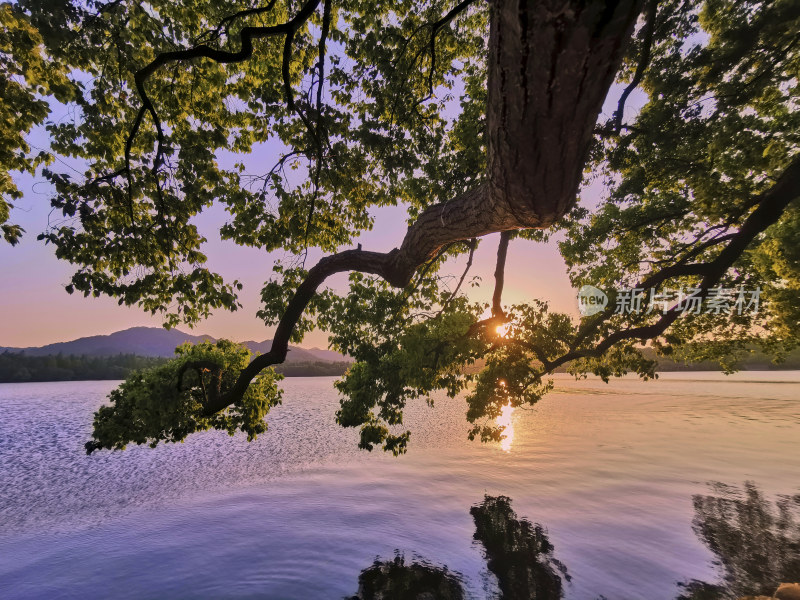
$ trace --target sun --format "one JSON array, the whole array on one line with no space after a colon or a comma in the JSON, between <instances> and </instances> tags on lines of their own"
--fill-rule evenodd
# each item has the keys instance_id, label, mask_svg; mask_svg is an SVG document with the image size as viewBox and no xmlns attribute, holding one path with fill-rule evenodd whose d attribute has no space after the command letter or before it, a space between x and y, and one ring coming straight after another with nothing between
<instances>
[{"instance_id":1,"label":"sun","mask_svg":"<svg viewBox=\"0 0 800 600\"><path fill-rule=\"evenodd\" d=\"M502 324L497 326L496 329L496 334L500 337L505 338L507 335L510 328L509 324L505 323L507 324Z\"/></svg>"}]
</instances>

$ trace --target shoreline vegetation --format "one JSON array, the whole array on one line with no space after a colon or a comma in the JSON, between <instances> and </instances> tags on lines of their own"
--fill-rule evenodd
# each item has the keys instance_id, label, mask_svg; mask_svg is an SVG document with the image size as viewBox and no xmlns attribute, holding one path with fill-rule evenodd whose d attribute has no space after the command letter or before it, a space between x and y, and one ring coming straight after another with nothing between
<instances>
[{"instance_id":1,"label":"shoreline vegetation","mask_svg":"<svg viewBox=\"0 0 800 600\"><path fill-rule=\"evenodd\" d=\"M800 370L800 348L795 349L788 353L782 362L776 362L769 356L757 349L753 348L738 362L737 371L771 371ZM645 359L657 361L656 373L673 372L714 371L724 371L720 362L715 360L708 360L689 362L679 359L673 359L667 356L659 355L651 348L645 348L642 352ZM567 372L568 365L564 365L555 372Z\"/></svg>"},{"instance_id":2,"label":"shoreline vegetation","mask_svg":"<svg viewBox=\"0 0 800 600\"><path fill-rule=\"evenodd\" d=\"M170 359L163 357L144 356L133 353L122 353L106 356L78 355L61 353L37 356L7 350L0 353L0 383L12 383L91 380L124 380L132 371L160 366ZM345 361L321 361L286 362L275 366L275 371L287 377L343 376L352 363ZM744 359L738 367L743 371L800 370L800 351L796 350L788 355L783 363L776 364L766 356L756 352ZM658 363L657 372L697 371L722 371L720 364L714 361L705 361L689 364L664 357L654 357ZM567 371L565 366L557 371Z\"/></svg>"},{"instance_id":3,"label":"shoreline vegetation","mask_svg":"<svg viewBox=\"0 0 800 600\"><path fill-rule=\"evenodd\" d=\"M3 351L0 355L0 383L12 383L91 380L123 380L133 371L155 367L165 363L170 359L163 357L144 356L128 353L121 353L109 356L100 356L60 354L33 356L20 352ZM309 361L285 363L277 366L275 371L289 377L342 376L351 363L342 361Z\"/></svg>"}]
</instances>

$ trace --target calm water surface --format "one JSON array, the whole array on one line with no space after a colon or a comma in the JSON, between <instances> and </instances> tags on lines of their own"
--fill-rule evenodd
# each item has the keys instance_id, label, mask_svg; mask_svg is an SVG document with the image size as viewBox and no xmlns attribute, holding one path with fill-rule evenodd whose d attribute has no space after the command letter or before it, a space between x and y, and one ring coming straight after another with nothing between
<instances>
[{"instance_id":1,"label":"calm water surface","mask_svg":"<svg viewBox=\"0 0 800 600\"><path fill-rule=\"evenodd\" d=\"M93 415L115 384L111 382L0 384L0 599L77 598L342 598L357 593L359 574L377 559L405 558L447 568L459 577L470 598L498 598L498 582L488 567L470 510L488 495L507 495L517 516L542 525L557 558L569 572L563 588L566 599L675 599L688 592L679 585L694 581L723 584L720 598L765 582L744 580L787 576L799 569L800 445L800 372L749 372L729 377L706 373L667 373L654 383L627 378L606 384L557 376L557 389L533 408L504 412L511 435L500 445L467 441L464 400L437 399L435 408L410 406L407 420L412 432L409 454L399 458L356 450L357 432L341 429L332 421L338 402L330 378L294 378L284 381L284 404L270 413L270 431L253 443L218 432L201 433L181 444L84 455Z\"/></svg>"}]
</instances>

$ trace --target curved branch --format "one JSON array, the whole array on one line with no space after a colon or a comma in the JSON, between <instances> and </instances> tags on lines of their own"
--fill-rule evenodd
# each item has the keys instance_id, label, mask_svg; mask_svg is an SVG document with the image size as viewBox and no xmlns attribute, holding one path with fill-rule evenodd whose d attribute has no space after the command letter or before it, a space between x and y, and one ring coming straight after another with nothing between
<instances>
[{"instance_id":1,"label":"curved branch","mask_svg":"<svg viewBox=\"0 0 800 600\"><path fill-rule=\"evenodd\" d=\"M468 245L470 249L469 251L468 258L465 268L454 290L442 307L438 314L440 315L445 311L447 307L456 296L460 290L467 275L472 266L475 251L478 243L477 239L473 238Z\"/></svg>"},{"instance_id":2,"label":"curved branch","mask_svg":"<svg viewBox=\"0 0 800 600\"><path fill-rule=\"evenodd\" d=\"M207 58L219 63L226 64L242 62L250 58L253 52L253 40L285 35L283 74L285 87L288 80L287 52L291 51L291 42L295 33L310 17L322 0L308 0L293 18L281 24L271 26L243 27L240 33L240 49L236 51L221 50L204 44L197 45L189 48L161 53L155 59L135 73L134 78L135 86L142 101L142 106L139 111L126 141L125 151L126 163L129 171L131 149L133 142L140 128L145 114L150 113L157 131L158 144L153 169L158 167L163 151L164 133L157 112L145 89L145 81L160 68L170 63L191 60L198 58ZM294 103L290 84L286 98L290 108L294 110ZM304 114L300 116L305 121Z\"/></svg>"},{"instance_id":3,"label":"curved branch","mask_svg":"<svg viewBox=\"0 0 800 600\"><path fill-rule=\"evenodd\" d=\"M640 83L649 64L654 33L658 0L649 0L645 19L645 23L642 30L642 37L643 49L632 80L629 84L623 91L619 100L617 109L614 114L615 123L614 128L617 134L621 131L624 112L625 104L629 96Z\"/></svg>"},{"instance_id":4,"label":"curved branch","mask_svg":"<svg viewBox=\"0 0 800 600\"><path fill-rule=\"evenodd\" d=\"M227 16L221 20L215 29L207 32L196 39L196 43L203 39L212 40L218 39L223 29L229 35L229 27L235 20L249 16L259 15L271 11L276 3L276 0L270 0L270 2L265 6L246 9Z\"/></svg>"},{"instance_id":5,"label":"curved branch","mask_svg":"<svg viewBox=\"0 0 800 600\"><path fill-rule=\"evenodd\" d=\"M253 40L295 33L300 26L307 21L319 5L322 0L308 0L293 18L281 24L269 26L248 26L243 28L239 34L240 42L240 49L234 52L213 48L204 44L184 49L162 53L135 74L135 79L137 87L161 67L169 63L190 60L196 58L207 58L219 63L227 64L241 62L250 58L253 51Z\"/></svg>"},{"instance_id":6,"label":"curved branch","mask_svg":"<svg viewBox=\"0 0 800 600\"><path fill-rule=\"evenodd\" d=\"M223 409L242 397L250 383L263 369L283 362L286 357L291 336L297 323L319 287L329 277L338 273L354 271L376 275L382 278L394 287L406 287L417 268L436 257L439 251L448 244L458 241L467 240L499 231L498 226L499 221L488 218L485 211L490 206L487 187L483 185L446 203L433 206L422 213L415 223L410 226L400 247L386 253L367 251L359 249L347 250L322 258L308 273L304 281L298 286L279 321L269 352L255 358L240 374L232 388L215 402L210 403L205 412L211 414Z\"/></svg>"}]
</instances>

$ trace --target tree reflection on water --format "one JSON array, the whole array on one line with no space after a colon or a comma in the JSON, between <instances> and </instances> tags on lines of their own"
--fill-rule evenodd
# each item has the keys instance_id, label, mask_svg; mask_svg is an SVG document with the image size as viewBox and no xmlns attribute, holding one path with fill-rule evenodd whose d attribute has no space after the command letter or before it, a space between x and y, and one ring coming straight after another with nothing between
<instances>
[{"instance_id":1,"label":"tree reflection on water","mask_svg":"<svg viewBox=\"0 0 800 600\"><path fill-rule=\"evenodd\" d=\"M461 600L465 597L460 575L450 571L446 567L433 565L422 559L415 559L407 563L404 556L397 554L393 560L376 560L372 566L362 571L359 577L359 592L352 600Z\"/></svg>"},{"instance_id":2,"label":"tree reflection on water","mask_svg":"<svg viewBox=\"0 0 800 600\"><path fill-rule=\"evenodd\" d=\"M553 557L553 547L542 527L517 516L511 507L511 499L506 496L486 496L482 503L469 509L477 528L473 538L482 544L489 569L496 577L504 600L559 600L564 597L562 579L570 581L566 567ZM442 567L417 559L407 563L400 554L392 560L378 561L360 574L358 600L459 600L465 597L461 576Z\"/></svg>"},{"instance_id":3,"label":"tree reflection on water","mask_svg":"<svg viewBox=\"0 0 800 600\"><path fill-rule=\"evenodd\" d=\"M718 483L710 485L714 494L694 496L693 531L714 554L714 564L719 572L719 582L711 583L695 580L679 583L680 593L676 600L736 600L747 596L772 595L780 583L800 581L800 495L780 496L772 503L753 483L747 482L741 488ZM566 566L553 556L554 549L542 527L516 515L507 496L486 496L483 502L469 509L475 524L474 539L482 545L488 568L496 576L502 600L561 600L564 596L564 583L571 581ZM392 560L377 561L359 575L359 594L352 600L461 600L466 596L461 575L418 558L408 562L399 554Z\"/></svg>"},{"instance_id":4,"label":"tree reflection on water","mask_svg":"<svg viewBox=\"0 0 800 600\"><path fill-rule=\"evenodd\" d=\"M517 516L511 508L510 498L504 496L494 497L486 495L483 503L470 509L476 526L475 537L484 547L489 570L496 575L503 598L509 600L536 599L553 600L563 598L562 576L565 581L570 580L566 567L553 556L553 548L543 528Z\"/></svg>"},{"instance_id":5,"label":"tree reflection on water","mask_svg":"<svg viewBox=\"0 0 800 600\"><path fill-rule=\"evenodd\" d=\"M695 495L693 499L695 513L693 529L697 536L715 555L714 564L719 571L720 582L716 584L697 581L682 583L683 593L677 600L728 600L750 595L772 595L780 583L800 581L800 494L792 496L778 496L774 502L769 502L753 483L747 481L742 488L720 484L711 484L715 495Z\"/></svg>"}]
</instances>

